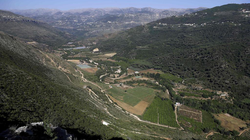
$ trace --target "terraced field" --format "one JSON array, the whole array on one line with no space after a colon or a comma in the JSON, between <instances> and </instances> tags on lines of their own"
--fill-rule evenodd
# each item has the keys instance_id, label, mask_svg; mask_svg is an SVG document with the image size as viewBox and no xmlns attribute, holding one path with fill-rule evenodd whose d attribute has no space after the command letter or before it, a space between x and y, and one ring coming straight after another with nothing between
<instances>
[{"instance_id":1,"label":"terraced field","mask_svg":"<svg viewBox=\"0 0 250 140\"><path fill-rule=\"evenodd\" d=\"M152 103L147 109L145 112L142 117L143 120L147 120L155 123L167 125L174 127L179 127L175 119L174 109L173 109L172 105L172 101L170 100L164 100L160 99L162 98L156 97Z\"/></svg>"},{"instance_id":2,"label":"terraced field","mask_svg":"<svg viewBox=\"0 0 250 140\"><path fill-rule=\"evenodd\" d=\"M145 101L147 102L152 101L150 100L154 98L155 93L154 89L146 87L138 87L132 88L125 90L119 87L115 86L111 87L113 88L107 90L107 91L110 95L116 99L125 103L131 106L133 106L137 105L140 101Z\"/></svg>"}]
</instances>

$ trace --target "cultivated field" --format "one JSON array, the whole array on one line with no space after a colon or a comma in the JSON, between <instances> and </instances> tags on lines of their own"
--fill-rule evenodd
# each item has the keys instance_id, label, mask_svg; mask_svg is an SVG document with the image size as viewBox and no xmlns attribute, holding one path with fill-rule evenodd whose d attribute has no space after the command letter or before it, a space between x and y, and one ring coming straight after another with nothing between
<instances>
[{"instance_id":1,"label":"cultivated field","mask_svg":"<svg viewBox=\"0 0 250 140\"><path fill-rule=\"evenodd\" d=\"M142 115L143 120L147 120L156 123L163 124L175 127L179 127L175 119L174 108L173 110L172 101L170 100L162 100L161 98L157 97L156 97L151 104L147 109L143 115L143 117Z\"/></svg>"},{"instance_id":2,"label":"cultivated field","mask_svg":"<svg viewBox=\"0 0 250 140\"><path fill-rule=\"evenodd\" d=\"M163 72L159 70L149 69L145 70L142 70L138 72L146 74L148 73L152 73L157 74L157 73L162 74Z\"/></svg>"},{"instance_id":3,"label":"cultivated field","mask_svg":"<svg viewBox=\"0 0 250 140\"><path fill-rule=\"evenodd\" d=\"M108 61L117 62L114 60L108 58L115 56L113 55L116 55L116 53L107 53L105 54L95 54L90 57L90 58L94 60L99 60Z\"/></svg>"},{"instance_id":4,"label":"cultivated field","mask_svg":"<svg viewBox=\"0 0 250 140\"><path fill-rule=\"evenodd\" d=\"M202 123L198 121L180 114L178 112L178 120L182 127L183 125L184 129L188 130L195 133L204 133L202 132L206 129L207 131L218 128L219 127L215 122L212 115L209 113L205 111L202 111Z\"/></svg>"},{"instance_id":5,"label":"cultivated field","mask_svg":"<svg viewBox=\"0 0 250 140\"><path fill-rule=\"evenodd\" d=\"M227 130L231 130L229 131L235 130L239 132L240 132L240 127L245 127L247 126L245 121L242 120L234 117L226 113L224 114L214 114L214 117L220 121L221 122L221 126L225 128Z\"/></svg>"},{"instance_id":6,"label":"cultivated field","mask_svg":"<svg viewBox=\"0 0 250 140\"><path fill-rule=\"evenodd\" d=\"M169 73L163 73L165 74L161 74L160 76L165 79L168 79L175 82L181 82L182 80L182 79L176 76Z\"/></svg>"},{"instance_id":7,"label":"cultivated field","mask_svg":"<svg viewBox=\"0 0 250 140\"><path fill-rule=\"evenodd\" d=\"M118 80L118 82L122 82L123 83L128 81L132 81L143 80L155 80L153 78L141 77L140 78L132 77L133 78L125 79Z\"/></svg>"},{"instance_id":8,"label":"cultivated field","mask_svg":"<svg viewBox=\"0 0 250 140\"><path fill-rule=\"evenodd\" d=\"M138 115L142 115L146 109L150 104L153 100L155 96L155 90L150 88L144 87L132 87L124 89L123 87L116 87L120 85L112 85L112 88L106 90L106 92L110 95L111 99L124 109L134 114Z\"/></svg>"},{"instance_id":9,"label":"cultivated field","mask_svg":"<svg viewBox=\"0 0 250 140\"><path fill-rule=\"evenodd\" d=\"M178 115L186 116L186 117L196 120L197 122L201 122L202 124L202 112L198 110L188 107L184 105L183 105L179 107L178 108Z\"/></svg>"},{"instance_id":10,"label":"cultivated field","mask_svg":"<svg viewBox=\"0 0 250 140\"><path fill-rule=\"evenodd\" d=\"M118 87L115 85L114 84L112 88L107 90L107 91L110 95L116 99L125 103L131 106L135 106L136 105L141 101L151 101L149 100L155 96L151 96L154 95L155 95L155 91L153 89L145 87L138 87L132 88L125 90L121 88L123 87Z\"/></svg>"},{"instance_id":11,"label":"cultivated field","mask_svg":"<svg viewBox=\"0 0 250 140\"><path fill-rule=\"evenodd\" d=\"M66 60L68 61L76 64L80 64L80 61L78 60Z\"/></svg>"},{"instance_id":12,"label":"cultivated field","mask_svg":"<svg viewBox=\"0 0 250 140\"><path fill-rule=\"evenodd\" d=\"M90 73L94 73L92 74L97 73L95 72L99 69L95 67L92 68L84 68L83 70Z\"/></svg>"},{"instance_id":13,"label":"cultivated field","mask_svg":"<svg viewBox=\"0 0 250 140\"><path fill-rule=\"evenodd\" d=\"M144 101L141 101L136 105L134 107L123 102L116 99L111 96L108 96L121 107L127 111L134 114L138 115L142 115L146 109L148 107L149 103Z\"/></svg>"}]
</instances>

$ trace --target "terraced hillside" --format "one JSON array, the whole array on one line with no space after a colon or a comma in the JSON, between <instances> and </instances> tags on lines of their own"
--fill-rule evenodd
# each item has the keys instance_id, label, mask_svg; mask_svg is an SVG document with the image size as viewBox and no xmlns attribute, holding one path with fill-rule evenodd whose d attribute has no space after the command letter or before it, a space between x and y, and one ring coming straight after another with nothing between
<instances>
[{"instance_id":1,"label":"terraced hillside","mask_svg":"<svg viewBox=\"0 0 250 140\"><path fill-rule=\"evenodd\" d=\"M143 69L154 68L177 75L185 79L195 79L191 82L198 84L201 84L209 88L217 90L229 91L231 95L234 99L235 107L241 108L241 113L232 113L235 111L229 111L234 115L243 119L249 118L250 114L243 114L243 112L249 112L248 103L240 102L246 98L250 99L249 91L250 87L250 56L249 49L250 36L249 32L250 26L250 17L249 19L250 4L243 4L239 5L235 4L229 4L189 14L183 16L166 18L141 26L125 31L105 41L100 42L97 45L101 51L114 51L118 54L114 57L118 60L123 60L130 63L130 66ZM220 109L221 112L224 108L224 107Z\"/></svg>"}]
</instances>

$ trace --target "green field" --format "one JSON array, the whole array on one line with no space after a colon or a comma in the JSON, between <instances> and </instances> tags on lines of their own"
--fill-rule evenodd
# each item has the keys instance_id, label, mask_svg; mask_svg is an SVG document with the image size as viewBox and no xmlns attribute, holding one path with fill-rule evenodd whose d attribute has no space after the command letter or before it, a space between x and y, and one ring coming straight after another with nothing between
<instances>
[{"instance_id":1,"label":"green field","mask_svg":"<svg viewBox=\"0 0 250 140\"><path fill-rule=\"evenodd\" d=\"M147 109L143 115L142 118L143 120L147 120L156 123L158 123L158 113L159 115L159 124L163 124L175 127L179 127L177 123L176 123L174 111L172 105L172 101L170 100L162 100L161 98L157 97L156 97L149 107Z\"/></svg>"},{"instance_id":2,"label":"green field","mask_svg":"<svg viewBox=\"0 0 250 140\"><path fill-rule=\"evenodd\" d=\"M196 90L186 89L182 89L182 91L179 91L180 95L183 96L188 96L201 97L208 98L209 97L213 97L214 95L218 95L216 93L205 90Z\"/></svg>"},{"instance_id":3,"label":"green field","mask_svg":"<svg viewBox=\"0 0 250 140\"><path fill-rule=\"evenodd\" d=\"M169 73L165 73L160 75L161 77L162 78L170 80L176 82L181 82L182 80L182 79Z\"/></svg>"},{"instance_id":4,"label":"green field","mask_svg":"<svg viewBox=\"0 0 250 140\"><path fill-rule=\"evenodd\" d=\"M201 97L201 95L193 93L185 92L179 91L179 94L182 96L190 96L197 97Z\"/></svg>"},{"instance_id":5,"label":"green field","mask_svg":"<svg viewBox=\"0 0 250 140\"><path fill-rule=\"evenodd\" d=\"M210 130L214 130L218 128L217 123L216 125L214 118L213 120L213 116L209 113L205 111L202 111L202 121L204 122L198 122L193 119L183 116L179 115L178 118L178 119L180 123L184 128L189 130L190 131L195 133L199 133L206 132L206 133ZM191 125L188 127L183 124L187 124L187 123Z\"/></svg>"},{"instance_id":6,"label":"green field","mask_svg":"<svg viewBox=\"0 0 250 140\"><path fill-rule=\"evenodd\" d=\"M134 106L139 103L139 102L143 100L148 101L148 99L149 95L152 99L154 96L155 92L152 88L144 87L137 87L125 90L118 87L114 85L111 86L114 86L106 91L113 97L128 104L132 106Z\"/></svg>"}]
</instances>

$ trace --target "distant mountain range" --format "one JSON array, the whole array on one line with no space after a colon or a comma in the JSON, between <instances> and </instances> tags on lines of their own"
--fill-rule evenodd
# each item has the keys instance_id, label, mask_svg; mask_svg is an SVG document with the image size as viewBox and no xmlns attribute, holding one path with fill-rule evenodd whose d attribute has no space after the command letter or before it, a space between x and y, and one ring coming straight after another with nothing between
<instances>
[{"instance_id":1,"label":"distant mountain range","mask_svg":"<svg viewBox=\"0 0 250 140\"><path fill-rule=\"evenodd\" d=\"M66 11L62 11L53 9L42 9L20 10L12 10L12 12L35 19L41 21L48 23L52 26L67 32L71 33L77 37L83 38L90 37L98 36L102 34L111 33L131 28L136 26L145 24L162 18L174 16L178 16L191 13L197 11L203 10L206 8L184 9L164 9L142 8L135 8L131 7L132 8L116 8L94 9L79 9Z\"/></svg>"},{"instance_id":2,"label":"distant mountain range","mask_svg":"<svg viewBox=\"0 0 250 140\"><path fill-rule=\"evenodd\" d=\"M65 33L48 25L47 23L30 18L18 15L15 14L7 11L4 11L0 10L0 31L7 33L20 38L26 41L36 41L40 43L44 43L53 46L51 45L56 45L61 44L66 41L66 39L68 35Z\"/></svg>"}]
</instances>

